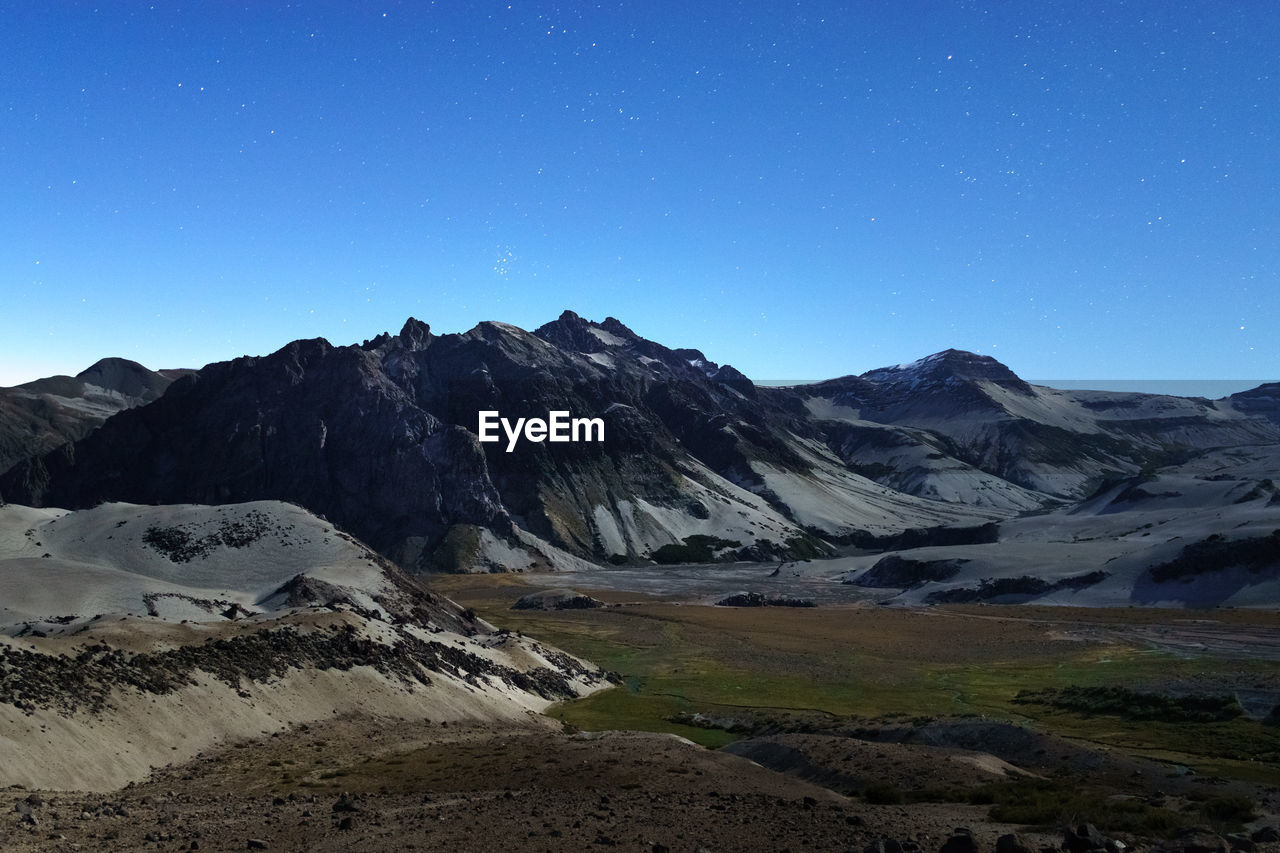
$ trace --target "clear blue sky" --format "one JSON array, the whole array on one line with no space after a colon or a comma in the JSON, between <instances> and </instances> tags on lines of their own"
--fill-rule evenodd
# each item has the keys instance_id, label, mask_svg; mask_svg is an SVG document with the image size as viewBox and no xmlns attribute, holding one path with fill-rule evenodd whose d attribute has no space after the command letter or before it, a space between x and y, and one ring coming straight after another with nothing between
<instances>
[{"instance_id":1,"label":"clear blue sky","mask_svg":"<svg viewBox=\"0 0 1280 853\"><path fill-rule=\"evenodd\" d=\"M0 5L0 386L79 369L108 354L169 368L271 351L299 336L358 342L416 316L445 333L496 318L531 329L570 308L594 320L612 315L661 343L699 348L757 378L821 378L907 361L950 346L992 354L1026 377L1280 378L1280 4L1268 2L828 2L393 3L29 2Z\"/></svg>"}]
</instances>

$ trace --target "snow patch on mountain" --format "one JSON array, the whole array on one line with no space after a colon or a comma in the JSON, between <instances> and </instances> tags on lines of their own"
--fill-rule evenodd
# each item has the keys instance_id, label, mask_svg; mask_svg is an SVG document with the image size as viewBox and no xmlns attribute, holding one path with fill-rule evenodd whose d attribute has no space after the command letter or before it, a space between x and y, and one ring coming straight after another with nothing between
<instances>
[{"instance_id":1,"label":"snow patch on mountain","mask_svg":"<svg viewBox=\"0 0 1280 853\"><path fill-rule=\"evenodd\" d=\"M591 335L607 346L615 346L617 347L626 346L628 342L617 335L598 326L592 325L588 330Z\"/></svg>"}]
</instances>

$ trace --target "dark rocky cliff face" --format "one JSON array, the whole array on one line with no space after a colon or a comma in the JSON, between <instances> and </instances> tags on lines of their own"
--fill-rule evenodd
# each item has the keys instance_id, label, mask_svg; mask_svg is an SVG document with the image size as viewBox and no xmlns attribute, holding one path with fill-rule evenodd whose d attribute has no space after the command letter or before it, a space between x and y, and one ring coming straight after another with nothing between
<instances>
[{"instance_id":1,"label":"dark rocky cliff face","mask_svg":"<svg viewBox=\"0 0 1280 853\"><path fill-rule=\"evenodd\" d=\"M414 344L392 338L377 349L334 347L322 340L297 341L269 356L214 364L176 383L155 404L126 411L80 442L15 469L3 492L37 504L84 507L106 499L142 503L226 503L279 498L300 504L352 530L383 553L412 564L423 544L437 540L451 523L461 519L501 529L507 519L486 472L484 456L467 430L445 423L416 404L413 391L391 377L414 358Z\"/></svg>"},{"instance_id":2,"label":"dark rocky cliff face","mask_svg":"<svg viewBox=\"0 0 1280 853\"><path fill-rule=\"evenodd\" d=\"M297 341L268 356L213 364L175 384L154 404L123 412L83 441L16 467L0 486L6 499L30 504L85 507L107 499L143 503L224 503L266 499L293 501L336 522L405 566L422 566L453 525L472 525L510 535L513 516L527 530L575 553L596 558L607 556L589 522L595 507L640 498L663 505L682 501L682 478L692 470L690 451L741 480L753 476L745 460L759 452L800 464L770 432L769 416L734 387L741 375L712 365L711 375L665 348L637 337L615 320L596 326L569 313L533 334L502 323L483 323L463 335L433 336L426 325L411 318L397 336L384 335L358 346L336 347L321 339ZM607 441L600 443L520 443L509 453L505 442L480 444L475 434L480 410L496 410L506 419L546 417L553 409L604 420ZM739 431L724 429L739 416L743 420ZM628 346L648 355L623 352Z\"/></svg>"}]
</instances>

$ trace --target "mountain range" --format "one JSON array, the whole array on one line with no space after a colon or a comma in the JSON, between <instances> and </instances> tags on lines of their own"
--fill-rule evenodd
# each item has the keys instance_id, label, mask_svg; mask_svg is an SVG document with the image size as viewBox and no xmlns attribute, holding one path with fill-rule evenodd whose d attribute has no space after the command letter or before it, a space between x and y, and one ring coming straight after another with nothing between
<instances>
[{"instance_id":1,"label":"mountain range","mask_svg":"<svg viewBox=\"0 0 1280 853\"><path fill-rule=\"evenodd\" d=\"M295 503L345 529L411 572L575 568L654 561L769 560L830 556L853 547L892 548L906 535L918 544L990 540L992 525L1027 516L1080 512L1117 488L1140 491L1139 482L1190 470L1210 456L1244 468L1196 473L1192 477L1239 477L1240 494L1205 498L1215 504L1254 492L1267 506L1275 491L1265 474L1280 444L1280 383L1214 400L1131 393L1060 390L1029 384L991 357L951 349L905 364L797 387L759 387L740 372L693 349L672 349L639 336L613 317L596 323L568 312L533 331L487 321L464 333L436 335L418 319L358 345L336 346L322 339L296 341L269 355L215 363L196 371L148 371L130 362L107 360L74 378L60 377L0 391L0 434L4 439L0 497L15 504L76 509L117 501L139 504L227 504L266 500ZM515 449L477 441L477 413L491 409L512 420L560 411L605 421L604 443L519 443Z\"/></svg>"}]
</instances>

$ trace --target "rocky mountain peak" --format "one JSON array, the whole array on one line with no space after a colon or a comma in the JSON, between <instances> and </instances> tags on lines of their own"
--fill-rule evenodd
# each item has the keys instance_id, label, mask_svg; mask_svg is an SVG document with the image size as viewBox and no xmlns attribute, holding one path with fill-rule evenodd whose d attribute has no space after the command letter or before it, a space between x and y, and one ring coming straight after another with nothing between
<instances>
[{"instance_id":1,"label":"rocky mountain peak","mask_svg":"<svg viewBox=\"0 0 1280 853\"><path fill-rule=\"evenodd\" d=\"M689 363L693 366L709 374L714 372L720 367L716 363L708 359L700 350L691 348L677 348L672 351L673 355Z\"/></svg>"},{"instance_id":2,"label":"rocky mountain peak","mask_svg":"<svg viewBox=\"0 0 1280 853\"><path fill-rule=\"evenodd\" d=\"M642 339L614 317L608 317L602 324L587 320L570 310L565 310L558 319L538 328L534 334L547 342L566 350L583 353L595 353L604 351L611 347L626 346Z\"/></svg>"},{"instance_id":3,"label":"rocky mountain peak","mask_svg":"<svg viewBox=\"0 0 1280 853\"><path fill-rule=\"evenodd\" d=\"M76 378L88 384L119 392L130 397L154 396L168 383L158 380L157 375L137 362L122 358L105 358L96 362L88 368L76 375Z\"/></svg>"},{"instance_id":4,"label":"rocky mountain peak","mask_svg":"<svg viewBox=\"0 0 1280 853\"><path fill-rule=\"evenodd\" d=\"M624 324L612 316L608 316L599 326L602 330L631 341L639 340L641 338L637 334Z\"/></svg>"},{"instance_id":5,"label":"rocky mountain peak","mask_svg":"<svg viewBox=\"0 0 1280 853\"><path fill-rule=\"evenodd\" d=\"M309 367L324 360L327 355L335 349L326 338L319 338L295 340L264 359L264 363L275 365L283 365L291 383L296 384L304 379ZM237 363L243 360L237 359Z\"/></svg>"},{"instance_id":6,"label":"rocky mountain peak","mask_svg":"<svg viewBox=\"0 0 1280 853\"><path fill-rule=\"evenodd\" d=\"M602 343L590 333L591 323L570 310L564 310L557 320L544 324L535 330L534 334L546 341L563 349L580 352L597 352L603 348Z\"/></svg>"},{"instance_id":7,"label":"rocky mountain peak","mask_svg":"<svg viewBox=\"0 0 1280 853\"><path fill-rule=\"evenodd\" d=\"M956 349L947 349L910 363L877 369L863 374L861 378L874 382L891 384L912 383L923 381L945 381L951 379L966 381L990 381L1025 394L1032 394L1030 387L1010 369L993 357Z\"/></svg>"},{"instance_id":8,"label":"rocky mountain peak","mask_svg":"<svg viewBox=\"0 0 1280 853\"><path fill-rule=\"evenodd\" d=\"M735 368L726 364L719 368L712 376L713 381L733 388L748 398L754 398L757 393L755 383Z\"/></svg>"},{"instance_id":9,"label":"rocky mountain peak","mask_svg":"<svg viewBox=\"0 0 1280 853\"><path fill-rule=\"evenodd\" d=\"M429 325L411 316L406 321L399 334L400 341L408 350L421 350L427 346L432 337Z\"/></svg>"}]
</instances>

